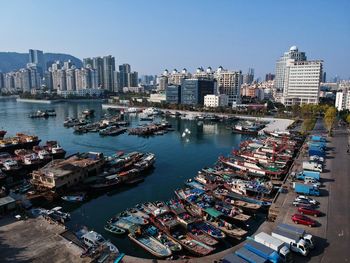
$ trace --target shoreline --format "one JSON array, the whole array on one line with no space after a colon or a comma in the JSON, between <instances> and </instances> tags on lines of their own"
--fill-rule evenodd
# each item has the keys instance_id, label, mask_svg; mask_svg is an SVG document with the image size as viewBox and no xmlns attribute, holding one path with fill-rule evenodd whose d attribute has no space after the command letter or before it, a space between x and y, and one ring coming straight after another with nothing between
<instances>
[{"instance_id":1,"label":"shoreline","mask_svg":"<svg viewBox=\"0 0 350 263\"><path fill-rule=\"evenodd\" d=\"M63 99L51 100L47 100L31 99L17 98L16 101L19 102L32 103L47 104L51 104L63 102L103 102L106 100L104 99Z\"/></svg>"},{"instance_id":2,"label":"shoreline","mask_svg":"<svg viewBox=\"0 0 350 263\"><path fill-rule=\"evenodd\" d=\"M279 130L283 131L287 129L291 124L295 122L295 121L296 120L271 117L260 117L244 115L224 113L219 113L202 111L202 112L182 110L164 109L160 109L163 111L168 111L172 113L178 112L182 114L190 114L194 116L198 116L204 114L214 114L220 117L235 117L239 119L246 120L257 120L270 122L259 132L262 133L266 130L266 131ZM131 108L127 106L108 104L102 104L102 109L106 109L110 108L115 109L124 109ZM134 108L142 110L148 107L133 106L132 108Z\"/></svg>"}]
</instances>

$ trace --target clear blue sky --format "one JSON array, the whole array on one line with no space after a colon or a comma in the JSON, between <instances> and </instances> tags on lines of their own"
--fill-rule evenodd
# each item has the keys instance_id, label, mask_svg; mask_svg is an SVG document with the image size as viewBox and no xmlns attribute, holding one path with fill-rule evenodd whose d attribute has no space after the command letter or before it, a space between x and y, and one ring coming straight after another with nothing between
<instances>
[{"instance_id":1,"label":"clear blue sky","mask_svg":"<svg viewBox=\"0 0 350 263\"><path fill-rule=\"evenodd\" d=\"M43 0L1 0L0 5L0 51L9 51L26 52L29 48L45 50L43 52L62 52L71 54L81 58L91 56L114 55L117 63L130 63L133 69L143 74L159 74L166 68L170 70L174 68L181 69L185 67L192 71L199 66L216 68L219 64L229 69L240 69L245 73L249 67L255 68L256 75L261 76L268 72L274 72L275 60L293 45L297 45L301 51L305 51L309 59L323 59L328 76L337 74L345 78L350 77L349 67L350 57L350 0L296 0L292 1L270 0L178 0L174 1L158 0L61 0L57 1Z\"/></svg>"}]
</instances>

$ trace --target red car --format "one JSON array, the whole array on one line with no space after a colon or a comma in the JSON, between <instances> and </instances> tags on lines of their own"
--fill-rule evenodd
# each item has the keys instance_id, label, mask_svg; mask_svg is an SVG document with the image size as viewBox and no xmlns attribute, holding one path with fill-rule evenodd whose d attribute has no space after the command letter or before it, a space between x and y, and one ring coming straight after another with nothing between
<instances>
[{"instance_id":1,"label":"red car","mask_svg":"<svg viewBox=\"0 0 350 263\"><path fill-rule=\"evenodd\" d=\"M310 227L316 226L317 222L314 220L304 215L298 214L294 214L291 218L293 222L297 224L301 224L306 225Z\"/></svg>"},{"instance_id":2,"label":"red car","mask_svg":"<svg viewBox=\"0 0 350 263\"><path fill-rule=\"evenodd\" d=\"M298 209L297 209L300 214L311 215L315 217L318 217L322 215L322 213L318 210L313 209L309 207L301 206L302 207L298 207Z\"/></svg>"}]
</instances>

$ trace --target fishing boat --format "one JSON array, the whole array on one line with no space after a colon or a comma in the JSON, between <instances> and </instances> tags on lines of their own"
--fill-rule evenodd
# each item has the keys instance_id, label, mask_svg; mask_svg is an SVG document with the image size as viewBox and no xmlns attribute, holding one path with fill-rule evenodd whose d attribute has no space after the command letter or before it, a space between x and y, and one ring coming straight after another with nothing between
<instances>
[{"instance_id":1,"label":"fishing boat","mask_svg":"<svg viewBox=\"0 0 350 263\"><path fill-rule=\"evenodd\" d=\"M121 235L126 233L126 230L119 227L115 225L111 224L106 224L104 227L105 230L109 232L114 234Z\"/></svg>"},{"instance_id":2,"label":"fishing boat","mask_svg":"<svg viewBox=\"0 0 350 263\"><path fill-rule=\"evenodd\" d=\"M6 172L19 172L17 171L21 170L22 166L16 159L12 158L10 159L8 159L3 162L2 161L2 166L3 166L2 170Z\"/></svg>"},{"instance_id":3,"label":"fishing boat","mask_svg":"<svg viewBox=\"0 0 350 263\"><path fill-rule=\"evenodd\" d=\"M232 194L229 190L225 189L215 189L217 190L213 191L213 195L218 199L223 201L229 204L240 207L241 208L245 211L249 211L250 212L259 210L261 207L261 205L257 203L254 203L241 200L236 197L239 195L236 195Z\"/></svg>"},{"instance_id":4,"label":"fishing boat","mask_svg":"<svg viewBox=\"0 0 350 263\"><path fill-rule=\"evenodd\" d=\"M182 246L170 236L169 236L162 232L154 226L150 225L150 226L145 227L144 231L149 235L154 237L155 238L170 249L173 252L178 252L182 250Z\"/></svg>"},{"instance_id":5,"label":"fishing boat","mask_svg":"<svg viewBox=\"0 0 350 263\"><path fill-rule=\"evenodd\" d=\"M107 221L107 224L113 225L125 230L126 231L130 231L130 229L137 225L123 218L118 217L114 217Z\"/></svg>"},{"instance_id":6,"label":"fishing boat","mask_svg":"<svg viewBox=\"0 0 350 263\"><path fill-rule=\"evenodd\" d=\"M0 130L0 140L3 139L7 132L8 131L2 130Z\"/></svg>"},{"instance_id":7,"label":"fishing boat","mask_svg":"<svg viewBox=\"0 0 350 263\"><path fill-rule=\"evenodd\" d=\"M54 219L54 220L64 222L68 221L70 218L70 214L62 211L62 207L54 207L54 208L48 211L47 215Z\"/></svg>"},{"instance_id":8,"label":"fishing boat","mask_svg":"<svg viewBox=\"0 0 350 263\"><path fill-rule=\"evenodd\" d=\"M134 167L140 170L140 171L144 171L152 167L156 159L155 156L155 154L151 153L146 153L139 161L134 164Z\"/></svg>"},{"instance_id":9,"label":"fishing boat","mask_svg":"<svg viewBox=\"0 0 350 263\"><path fill-rule=\"evenodd\" d=\"M153 255L160 258L164 258L168 257L172 255L170 248L163 244L155 238L144 233L143 232L140 228L136 228L135 230L131 231L131 232L128 236L131 240L144 249Z\"/></svg>"},{"instance_id":10,"label":"fishing boat","mask_svg":"<svg viewBox=\"0 0 350 263\"><path fill-rule=\"evenodd\" d=\"M127 220L134 224L139 225L146 225L150 222L148 220L141 217L133 214L127 211L125 211L121 213L117 216L119 217Z\"/></svg>"},{"instance_id":11,"label":"fishing boat","mask_svg":"<svg viewBox=\"0 0 350 263\"><path fill-rule=\"evenodd\" d=\"M203 243L210 246L214 246L219 243L218 242L215 238L212 237L204 231L203 231L199 228L196 225L196 223L192 223L194 224L189 225L187 229L188 231L188 235L194 239Z\"/></svg>"},{"instance_id":12,"label":"fishing boat","mask_svg":"<svg viewBox=\"0 0 350 263\"><path fill-rule=\"evenodd\" d=\"M171 236L185 248L191 253L197 256L205 256L211 253L215 250L215 248L205 244L193 238L185 232L187 231L180 227L177 227L171 231Z\"/></svg>"},{"instance_id":13,"label":"fishing boat","mask_svg":"<svg viewBox=\"0 0 350 263\"><path fill-rule=\"evenodd\" d=\"M104 177L106 178L102 178L95 183L89 186L93 190L105 190L112 189L119 185L120 185L120 180L118 175L111 175L109 176Z\"/></svg>"},{"instance_id":14,"label":"fishing boat","mask_svg":"<svg viewBox=\"0 0 350 263\"><path fill-rule=\"evenodd\" d=\"M28 135L23 133L17 133L15 137L10 137L0 140L0 152L4 152L13 153L15 150L20 149L32 149L34 145L35 146L39 144L41 140L39 140L37 136Z\"/></svg>"},{"instance_id":15,"label":"fishing boat","mask_svg":"<svg viewBox=\"0 0 350 263\"><path fill-rule=\"evenodd\" d=\"M216 239L223 239L226 237L225 233L221 231L221 230L217 228L212 225L211 225L205 221L199 221L193 226L196 228L206 233Z\"/></svg>"},{"instance_id":16,"label":"fishing boat","mask_svg":"<svg viewBox=\"0 0 350 263\"><path fill-rule=\"evenodd\" d=\"M88 117L93 116L95 111L92 109L87 109L83 111L82 114L83 117Z\"/></svg>"},{"instance_id":17,"label":"fishing boat","mask_svg":"<svg viewBox=\"0 0 350 263\"><path fill-rule=\"evenodd\" d=\"M110 242L106 240L103 236L98 233L94 231L88 231L81 236L81 239L87 247L92 247L105 246L113 253L118 253L118 251L117 247Z\"/></svg>"},{"instance_id":18,"label":"fishing boat","mask_svg":"<svg viewBox=\"0 0 350 263\"><path fill-rule=\"evenodd\" d=\"M203 185L200 183L192 179L188 179L185 181L185 185L190 187L199 189L204 191L206 190L204 186L205 185Z\"/></svg>"},{"instance_id":19,"label":"fishing boat","mask_svg":"<svg viewBox=\"0 0 350 263\"><path fill-rule=\"evenodd\" d=\"M149 219L150 216L146 213L136 208L128 208L130 209L125 210L129 213L135 216L137 216L145 219Z\"/></svg>"},{"instance_id":20,"label":"fishing boat","mask_svg":"<svg viewBox=\"0 0 350 263\"><path fill-rule=\"evenodd\" d=\"M85 198L85 194L83 193L79 194L75 194L62 196L61 199L68 202L80 202L84 201Z\"/></svg>"},{"instance_id":21,"label":"fishing boat","mask_svg":"<svg viewBox=\"0 0 350 263\"><path fill-rule=\"evenodd\" d=\"M224 232L226 235L235 238L240 239L245 235L247 234L247 231L242 229L227 221L222 217L223 214L219 211L216 210L212 208L209 208L205 209L205 214L203 218L206 222L210 224Z\"/></svg>"},{"instance_id":22,"label":"fishing boat","mask_svg":"<svg viewBox=\"0 0 350 263\"><path fill-rule=\"evenodd\" d=\"M123 133L128 129L124 128L121 128L113 126L109 126L111 127L108 127L99 131L99 134L102 136L114 136L119 135Z\"/></svg>"},{"instance_id":23,"label":"fishing boat","mask_svg":"<svg viewBox=\"0 0 350 263\"><path fill-rule=\"evenodd\" d=\"M182 203L178 200L172 199L174 200L171 200L167 203L171 211L177 216L176 218L180 223L186 227L190 224L196 221L197 221L198 218L195 217L188 213Z\"/></svg>"}]
</instances>

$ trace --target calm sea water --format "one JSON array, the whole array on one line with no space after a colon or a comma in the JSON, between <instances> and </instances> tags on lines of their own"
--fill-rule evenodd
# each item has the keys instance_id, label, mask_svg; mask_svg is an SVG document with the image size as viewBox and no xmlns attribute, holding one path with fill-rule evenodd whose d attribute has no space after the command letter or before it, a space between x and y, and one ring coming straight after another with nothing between
<instances>
[{"instance_id":1,"label":"calm sea water","mask_svg":"<svg viewBox=\"0 0 350 263\"><path fill-rule=\"evenodd\" d=\"M99 102L67 102L49 105L18 102L12 99L7 100L0 100L0 129L8 130L8 135L13 135L17 132L26 132L38 135L43 141L50 140L58 140L70 155L76 152L95 151L102 152L107 155L120 151L133 151L152 152L156 154L156 159L155 167L145 179L145 181L133 187L125 187L116 191L97 196L82 204L61 204L71 212L72 219L68 225L72 227L84 225L99 232L118 246L120 250L132 255L153 258L149 254L129 241L127 237L119 238L114 236L103 229L105 222L114 215L141 202L160 200L166 200L174 197L173 191L177 188L182 187L185 180L194 177L202 167L214 165L219 155L228 155L233 148L237 148L241 140L247 137L243 135L233 134L225 128L225 123L207 123L169 118L168 120L176 130L165 135L143 138L125 134L115 137L101 137L97 134L92 133L81 135L73 134L73 130L62 127L65 117L75 117L86 109L94 109L97 120L106 113ZM31 119L27 117L29 113L41 109L56 109L57 117L46 119ZM139 121L136 116L129 116L133 126L139 125ZM192 132L183 139L181 135L186 128Z\"/></svg>"}]
</instances>

